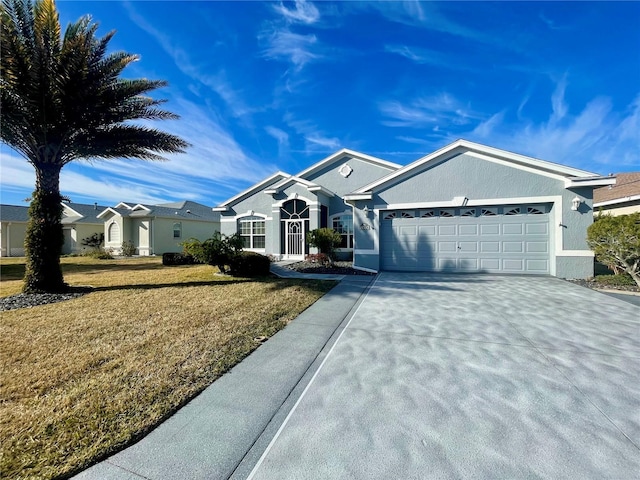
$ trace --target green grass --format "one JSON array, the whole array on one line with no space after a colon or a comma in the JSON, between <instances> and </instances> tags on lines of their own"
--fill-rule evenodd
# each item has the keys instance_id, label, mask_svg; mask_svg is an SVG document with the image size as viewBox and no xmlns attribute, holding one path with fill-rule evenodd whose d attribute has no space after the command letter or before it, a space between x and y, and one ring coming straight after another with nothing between
<instances>
[{"instance_id":1,"label":"green grass","mask_svg":"<svg viewBox=\"0 0 640 480\"><path fill-rule=\"evenodd\" d=\"M93 285L93 292L77 299L33 308L3 312L0 323L0 363L3 367L0 389L0 470L3 478L54 478L67 476L124 447L148 432L261 344L334 286L336 282L273 279L238 279L215 275L212 267L200 265L163 267L159 258L96 260L83 257L62 258L65 280L72 285ZM0 260L1 296L20 292L25 259L4 259Z\"/></svg>"},{"instance_id":2,"label":"green grass","mask_svg":"<svg viewBox=\"0 0 640 480\"><path fill-rule=\"evenodd\" d=\"M626 274L621 274L617 275L598 275L593 279L597 282L603 285L614 286L636 286L636 284L630 275Z\"/></svg>"}]
</instances>

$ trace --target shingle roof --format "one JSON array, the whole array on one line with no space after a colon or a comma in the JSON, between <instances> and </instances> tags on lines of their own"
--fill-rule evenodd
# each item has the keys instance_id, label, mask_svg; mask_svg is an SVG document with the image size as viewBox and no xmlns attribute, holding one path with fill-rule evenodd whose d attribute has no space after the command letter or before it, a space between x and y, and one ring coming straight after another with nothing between
<instances>
[{"instance_id":1,"label":"shingle roof","mask_svg":"<svg viewBox=\"0 0 640 480\"><path fill-rule=\"evenodd\" d=\"M0 220L3 222L27 222L29 218L28 215L28 207L24 206L6 205L0 205Z\"/></svg>"},{"instance_id":2,"label":"shingle roof","mask_svg":"<svg viewBox=\"0 0 640 480\"><path fill-rule=\"evenodd\" d=\"M104 222L96 216L107 207L95 204L83 204L67 202L62 202L68 207L79 214L80 214L80 217L73 215L63 217L62 222L63 224L82 223L100 224Z\"/></svg>"},{"instance_id":3,"label":"shingle roof","mask_svg":"<svg viewBox=\"0 0 640 480\"><path fill-rule=\"evenodd\" d=\"M628 197L640 195L640 172L631 172L629 173L622 173L616 174L616 184L609 187L602 187L594 190L594 203L599 203L622 199Z\"/></svg>"},{"instance_id":4,"label":"shingle roof","mask_svg":"<svg viewBox=\"0 0 640 480\"><path fill-rule=\"evenodd\" d=\"M133 207L144 207L132 210L122 207L118 208L110 207L110 210L115 211L124 217L153 217L176 218L211 221L219 221L219 213L212 211L211 207L192 201L182 201L156 205L126 203ZM108 207L104 207L99 213L100 213Z\"/></svg>"}]
</instances>

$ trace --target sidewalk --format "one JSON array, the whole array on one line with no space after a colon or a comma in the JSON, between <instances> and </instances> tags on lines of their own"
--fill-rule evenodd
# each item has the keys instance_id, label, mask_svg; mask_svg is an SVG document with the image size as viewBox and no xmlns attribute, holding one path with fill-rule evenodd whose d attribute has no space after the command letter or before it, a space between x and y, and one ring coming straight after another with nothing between
<instances>
[{"instance_id":1,"label":"sidewalk","mask_svg":"<svg viewBox=\"0 0 640 480\"><path fill-rule=\"evenodd\" d=\"M265 432L279 424L278 418L286 415L306 386L344 326L358 307L375 276L358 276L302 274L271 264L274 274L290 278L316 278L342 280L339 284L305 311L285 328L275 335L157 428L137 443L80 473L73 478L80 480L199 479L224 479L241 474L253 461L246 457Z\"/></svg>"}]
</instances>

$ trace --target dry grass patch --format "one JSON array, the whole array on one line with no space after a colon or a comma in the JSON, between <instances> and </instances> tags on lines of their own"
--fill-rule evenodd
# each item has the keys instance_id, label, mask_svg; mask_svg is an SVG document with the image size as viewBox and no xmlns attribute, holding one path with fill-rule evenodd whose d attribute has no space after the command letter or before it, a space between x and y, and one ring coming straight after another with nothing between
<instances>
[{"instance_id":1,"label":"dry grass patch","mask_svg":"<svg viewBox=\"0 0 640 480\"><path fill-rule=\"evenodd\" d=\"M204 266L162 267L159 259L135 259L106 261L67 257L63 262L66 281L73 285L95 285L98 290L75 300L27 309L3 312L0 324L0 362L4 366L0 388L0 437L2 441L0 467L3 478L53 478L71 473L139 438L260 345L259 338L274 334L333 286L334 282L267 279L249 280L212 276L212 267ZM5 285L5 264L3 259L3 295L13 287ZM7 279L6 284L22 281Z\"/></svg>"}]
</instances>

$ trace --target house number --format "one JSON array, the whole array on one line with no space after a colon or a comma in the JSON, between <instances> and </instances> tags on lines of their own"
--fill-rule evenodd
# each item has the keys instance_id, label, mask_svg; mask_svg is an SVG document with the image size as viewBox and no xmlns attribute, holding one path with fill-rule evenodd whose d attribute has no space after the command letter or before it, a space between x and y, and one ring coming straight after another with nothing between
<instances>
[{"instance_id":1,"label":"house number","mask_svg":"<svg viewBox=\"0 0 640 480\"><path fill-rule=\"evenodd\" d=\"M363 222L360 226L360 229L363 230L372 230L372 229L371 225L364 223Z\"/></svg>"}]
</instances>

